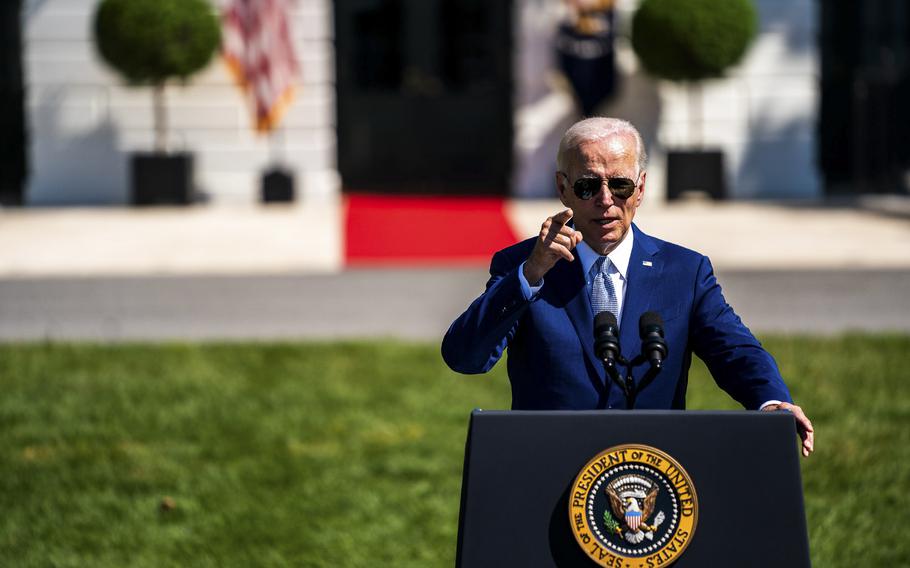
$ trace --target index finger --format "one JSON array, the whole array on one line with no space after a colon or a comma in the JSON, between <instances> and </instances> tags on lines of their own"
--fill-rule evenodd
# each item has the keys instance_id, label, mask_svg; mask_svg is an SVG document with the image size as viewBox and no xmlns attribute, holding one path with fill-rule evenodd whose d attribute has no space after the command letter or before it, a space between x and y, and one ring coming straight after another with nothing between
<instances>
[{"instance_id":1,"label":"index finger","mask_svg":"<svg viewBox=\"0 0 910 568\"><path fill-rule=\"evenodd\" d=\"M571 208L568 208L562 211L561 211L552 217L552 222L555 227L557 231L569 221L573 216L573 212Z\"/></svg>"}]
</instances>

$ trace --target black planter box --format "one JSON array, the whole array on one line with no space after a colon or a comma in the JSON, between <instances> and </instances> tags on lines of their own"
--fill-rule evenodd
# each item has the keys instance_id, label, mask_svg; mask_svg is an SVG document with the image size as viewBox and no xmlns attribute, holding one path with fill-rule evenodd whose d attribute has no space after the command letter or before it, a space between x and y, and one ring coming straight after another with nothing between
<instances>
[{"instance_id":1,"label":"black planter box","mask_svg":"<svg viewBox=\"0 0 910 568\"><path fill-rule=\"evenodd\" d=\"M131 197L133 205L189 205L193 200L193 155L186 153L167 154L159 153L134 153L131 157Z\"/></svg>"},{"instance_id":2,"label":"black planter box","mask_svg":"<svg viewBox=\"0 0 910 568\"><path fill-rule=\"evenodd\" d=\"M273 203L290 202L294 201L295 194L293 173L282 169L275 168L267 171L262 178L261 198L263 203Z\"/></svg>"},{"instance_id":3,"label":"black planter box","mask_svg":"<svg viewBox=\"0 0 910 568\"><path fill-rule=\"evenodd\" d=\"M685 192L701 192L716 200L726 199L727 195L724 172L723 151L669 151L667 157L667 200L678 200Z\"/></svg>"}]
</instances>

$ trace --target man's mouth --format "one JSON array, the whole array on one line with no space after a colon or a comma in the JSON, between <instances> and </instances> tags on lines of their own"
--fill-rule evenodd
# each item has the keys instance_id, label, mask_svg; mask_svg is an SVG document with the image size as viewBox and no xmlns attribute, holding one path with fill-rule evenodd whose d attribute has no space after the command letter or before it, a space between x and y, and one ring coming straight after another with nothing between
<instances>
[{"instance_id":1,"label":"man's mouth","mask_svg":"<svg viewBox=\"0 0 910 568\"><path fill-rule=\"evenodd\" d=\"M598 219L594 220L595 223L600 225L602 226L606 226L616 221L618 221L618 219L614 218L610 218L608 219Z\"/></svg>"}]
</instances>

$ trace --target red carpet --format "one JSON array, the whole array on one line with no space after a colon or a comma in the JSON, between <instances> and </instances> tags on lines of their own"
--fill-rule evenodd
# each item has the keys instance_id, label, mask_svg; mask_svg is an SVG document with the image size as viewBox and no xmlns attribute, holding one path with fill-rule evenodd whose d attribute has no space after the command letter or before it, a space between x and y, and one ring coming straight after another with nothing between
<instances>
[{"instance_id":1,"label":"red carpet","mask_svg":"<svg viewBox=\"0 0 910 568\"><path fill-rule=\"evenodd\" d=\"M350 194L346 197L344 221L345 241L345 261L348 266L433 266L467 265L488 266L492 253L518 241L504 213L504 199L484 197L441 197Z\"/></svg>"}]
</instances>

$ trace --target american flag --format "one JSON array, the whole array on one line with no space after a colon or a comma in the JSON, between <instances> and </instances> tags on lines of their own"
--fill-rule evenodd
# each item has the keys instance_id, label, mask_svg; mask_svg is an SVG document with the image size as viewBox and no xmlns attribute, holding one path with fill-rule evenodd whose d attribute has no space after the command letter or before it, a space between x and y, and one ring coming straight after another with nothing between
<instances>
[{"instance_id":1,"label":"american flag","mask_svg":"<svg viewBox=\"0 0 910 568\"><path fill-rule=\"evenodd\" d=\"M267 132L277 126L284 111L293 97L294 85L299 69L287 23L289 12L288 0L229 0L223 14L223 51L225 59L243 89L249 91L254 103L256 130Z\"/></svg>"}]
</instances>

